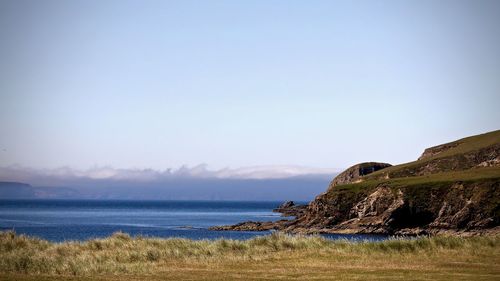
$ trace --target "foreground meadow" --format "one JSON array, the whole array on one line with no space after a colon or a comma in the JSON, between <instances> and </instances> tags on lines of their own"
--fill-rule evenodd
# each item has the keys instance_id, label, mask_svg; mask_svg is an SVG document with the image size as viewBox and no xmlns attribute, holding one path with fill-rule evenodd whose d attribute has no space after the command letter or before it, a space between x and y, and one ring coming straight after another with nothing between
<instances>
[{"instance_id":1,"label":"foreground meadow","mask_svg":"<svg viewBox=\"0 0 500 281\"><path fill-rule=\"evenodd\" d=\"M369 242L353 243L345 241L332 241L316 236L290 236L278 233L245 241L222 240L210 241L195 241L184 239L172 239L132 238L122 233L117 233L108 238L79 242L54 243L9 232L0 232L0 280L402 280L500 280L500 237L473 237L469 238L443 237L423 238L408 240L391 240L383 242Z\"/></svg>"}]
</instances>

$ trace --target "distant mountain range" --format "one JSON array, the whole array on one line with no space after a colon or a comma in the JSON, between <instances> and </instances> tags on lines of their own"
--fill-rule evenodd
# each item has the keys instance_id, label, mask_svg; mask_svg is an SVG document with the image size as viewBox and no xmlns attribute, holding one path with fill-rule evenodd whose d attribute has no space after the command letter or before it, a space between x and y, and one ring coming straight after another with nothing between
<instances>
[{"instance_id":1,"label":"distant mountain range","mask_svg":"<svg viewBox=\"0 0 500 281\"><path fill-rule=\"evenodd\" d=\"M55 198L77 198L79 194L77 190L69 188L59 187L34 187L30 185L25 183L13 182L0 182L0 199L48 199Z\"/></svg>"},{"instance_id":2,"label":"distant mountain range","mask_svg":"<svg viewBox=\"0 0 500 281\"><path fill-rule=\"evenodd\" d=\"M176 170L155 171L150 169L142 170L135 170L104 168L97 168L85 171L80 171L66 168L51 170L39 170L16 167L0 168L0 179L9 179L0 183L0 199L106 199L129 200L241 200L280 201L291 198L298 201L309 201L328 184L331 177L336 174L333 170L304 168L295 166L271 166L253 167L237 169L224 169L216 171L210 171L203 165L192 168L182 167Z\"/></svg>"}]
</instances>

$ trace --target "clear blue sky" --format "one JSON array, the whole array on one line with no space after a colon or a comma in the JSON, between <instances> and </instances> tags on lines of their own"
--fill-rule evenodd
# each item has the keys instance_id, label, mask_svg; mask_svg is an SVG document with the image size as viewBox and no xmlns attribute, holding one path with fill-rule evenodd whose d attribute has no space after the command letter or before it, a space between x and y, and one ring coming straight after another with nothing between
<instances>
[{"instance_id":1,"label":"clear blue sky","mask_svg":"<svg viewBox=\"0 0 500 281\"><path fill-rule=\"evenodd\" d=\"M204 163L214 168L285 164L341 168L363 161L407 162L415 159L425 147L462 137L500 128L500 1L160 1L2 1L0 5L0 165L18 164L31 167L50 168L67 165L80 168L102 165L124 168L138 167L159 169Z\"/></svg>"}]
</instances>

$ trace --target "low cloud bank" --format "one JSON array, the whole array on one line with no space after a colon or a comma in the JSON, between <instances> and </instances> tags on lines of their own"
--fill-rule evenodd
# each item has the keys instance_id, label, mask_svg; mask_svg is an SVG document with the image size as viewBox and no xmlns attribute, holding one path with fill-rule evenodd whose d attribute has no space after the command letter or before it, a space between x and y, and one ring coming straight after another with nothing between
<instances>
[{"instance_id":1,"label":"low cloud bank","mask_svg":"<svg viewBox=\"0 0 500 281\"><path fill-rule=\"evenodd\" d=\"M301 176L329 176L336 173L337 169L312 168L297 166L258 166L238 168L234 169L226 168L218 170L209 170L205 164L192 167L184 166L177 169L156 170L152 169L118 169L110 167L97 167L85 170L80 170L64 167L53 169L36 169L19 166L0 167L0 180L26 181L39 178L50 178L62 180L67 179L92 179L99 180L103 179L114 180L154 181L171 178L205 178L228 179L280 179Z\"/></svg>"},{"instance_id":2,"label":"low cloud bank","mask_svg":"<svg viewBox=\"0 0 500 281\"><path fill-rule=\"evenodd\" d=\"M75 199L94 199L189 200L296 200L305 201L310 200L319 193L325 191L329 182L336 173L333 169L318 169L295 166L263 166L234 169L209 170L206 165L199 165L191 168L186 166L176 169L168 169L161 171L150 169L117 169L109 167L101 167L89 169L83 171L69 168L47 169L35 169L17 166L13 166L0 168L0 181L18 182L30 184L31 186L14 187L10 185L0 192L0 198L52 198Z\"/></svg>"}]
</instances>

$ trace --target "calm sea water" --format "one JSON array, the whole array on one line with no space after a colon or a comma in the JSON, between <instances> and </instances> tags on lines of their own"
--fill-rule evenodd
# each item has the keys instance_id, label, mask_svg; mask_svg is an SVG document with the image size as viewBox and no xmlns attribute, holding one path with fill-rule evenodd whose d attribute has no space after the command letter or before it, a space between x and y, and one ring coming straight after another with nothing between
<instances>
[{"instance_id":1,"label":"calm sea water","mask_svg":"<svg viewBox=\"0 0 500 281\"><path fill-rule=\"evenodd\" d=\"M269 234L271 232L208 231L209 226L233 224L249 220L260 221L273 221L281 219L280 214L271 211L282 202L224 202L202 201L104 201L82 200L0 200L0 230L14 230L19 234L25 234L42 238L53 241L82 240L108 236L117 231L125 232L133 236L141 235L155 237L180 237L194 239L215 239L219 238L246 239L256 236ZM329 238L336 238L381 240L387 237L368 235L328 235Z\"/></svg>"}]
</instances>

